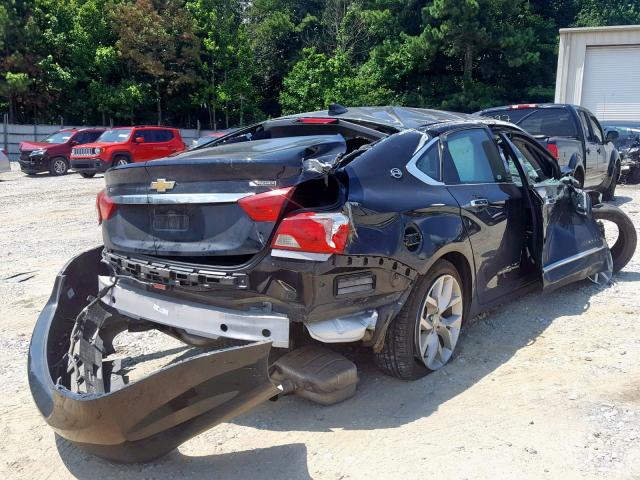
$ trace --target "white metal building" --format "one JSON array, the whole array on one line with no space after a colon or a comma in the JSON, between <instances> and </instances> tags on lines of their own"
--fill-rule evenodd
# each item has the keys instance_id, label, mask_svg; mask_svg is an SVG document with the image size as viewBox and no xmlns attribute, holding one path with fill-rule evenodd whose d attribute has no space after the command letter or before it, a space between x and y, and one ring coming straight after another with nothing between
<instances>
[{"instance_id":1,"label":"white metal building","mask_svg":"<svg viewBox=\"0 0 640 480\"><path fill-rule=\"evenodd\" d=\"M640 25L624 26L578 28L561 29L556 83L555 102L576 104L584 106L593 112L599 120L629 120L640 121Z\"/></svg>"}]
</instances>

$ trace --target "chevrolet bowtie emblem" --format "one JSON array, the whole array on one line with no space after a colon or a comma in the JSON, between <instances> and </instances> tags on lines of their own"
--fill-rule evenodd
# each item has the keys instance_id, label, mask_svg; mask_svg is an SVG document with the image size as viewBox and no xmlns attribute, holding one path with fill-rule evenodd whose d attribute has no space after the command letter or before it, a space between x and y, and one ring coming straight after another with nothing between
<instances>
[{"instance_id":1,"label":"chevrolet bowtie emblem","mask_svg":"<svg viewBox=\"0 0 640 480\"><path fill-rule=\"evenodd\" d=\"M176 181L168 181L165 179L157 179L155 182L151 182L150 189L162 193L173 189L175 185Z\"/></svg>"}]
</instances>

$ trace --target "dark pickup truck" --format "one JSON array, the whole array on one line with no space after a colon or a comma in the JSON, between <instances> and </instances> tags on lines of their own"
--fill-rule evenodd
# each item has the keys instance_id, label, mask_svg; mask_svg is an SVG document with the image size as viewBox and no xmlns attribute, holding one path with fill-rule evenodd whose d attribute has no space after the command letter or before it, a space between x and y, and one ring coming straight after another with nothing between
<instances>
[{"instance_id":1,"label":"dark pickup truck","mask_svg":"<svg viewBox=\"0 0 640 480\"><path fill-rule=\"evenodd\" d=\"M522 104L490 108L476 113L481 116L494 118L516 124L535 137L556 159L562 170L572 173L582 188L587 190L602 192L604 201L613 199L620 170L620 157L612 142L617 138L617 132L611 132L605 137L602 127L594 115L588 110L579 106L567 104Z\"/></svg>"}]
</instances>

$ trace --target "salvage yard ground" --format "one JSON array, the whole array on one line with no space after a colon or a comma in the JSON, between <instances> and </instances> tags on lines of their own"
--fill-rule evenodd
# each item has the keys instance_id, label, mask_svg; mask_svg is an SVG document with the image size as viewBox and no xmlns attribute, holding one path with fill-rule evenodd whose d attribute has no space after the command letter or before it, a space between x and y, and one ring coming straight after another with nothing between
<instances>
[{"instance_id":1,"label":"salvage yard ground","mask_svg":"<svg viewBox=\"0 0 640 480\"><path fill-rule=\"evenodd\" d=\"M103 184L101 176L88 181L77 176L28 178L16 171L0 175L0 389L0 478L127 478L136 474L143 478L292 478L365 479L384 478L536 478L640 478L640 249L610 287L602 288L587 281L568 286L549 295L532 294L499 308L466 325L456 356L445 368L411 384L383 376L364 355L357 359L361 379L356 397L343 403L325 408L293 396L267 403L250 413L197 436L161 460L145 465L117 465L92 457L57 437L39 416L29 394L26 371L28 343L36 317L49 296L56 273L70 257L102 242L94 210L94 197ZM620 186L616 202L640 227L640 187ZM159 333L144 333L128 352L139 356L160 348L175 348Z\"/></svg>"}]
</instances>

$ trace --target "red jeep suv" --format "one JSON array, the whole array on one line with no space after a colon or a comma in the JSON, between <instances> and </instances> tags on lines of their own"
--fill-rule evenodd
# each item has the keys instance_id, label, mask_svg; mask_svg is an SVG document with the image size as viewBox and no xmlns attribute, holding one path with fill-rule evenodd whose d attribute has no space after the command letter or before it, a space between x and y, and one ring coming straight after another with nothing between
<instances>
[{"instance_id":1,"label":"red jeep suv","mask_svg":"<svg viewBox=\"0 0 640 480\"><path fill-rule=\"evenodd\" d=\"M90 143L95 141L105 130L101 128L88 128L84 129L63 129L51 135L41 142L22 142L19 147L20 154L19 159L21 170L29 175L31 175L41 172L48 171L53 175L62 175L66 173L69 167L69 159L72 148L77 145Z\"/></svg>"},{"instance_id":2,"label":"red jeep suv","mask_svg":"<svg viewBox=\"0 0 640 480\"><path fill-rule=\"evenodd\" d=\"M98 172L103 172L112 167L134 162L143 162L169 156L182 151L186 148L178 129L165 127L141 126L134 127L120 127L107 130L93 143L74 148L71 153L71 167L86 178L92 177Z\"/></svg>"}]
</instances>

